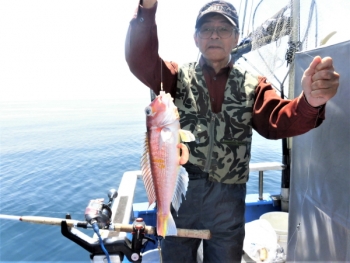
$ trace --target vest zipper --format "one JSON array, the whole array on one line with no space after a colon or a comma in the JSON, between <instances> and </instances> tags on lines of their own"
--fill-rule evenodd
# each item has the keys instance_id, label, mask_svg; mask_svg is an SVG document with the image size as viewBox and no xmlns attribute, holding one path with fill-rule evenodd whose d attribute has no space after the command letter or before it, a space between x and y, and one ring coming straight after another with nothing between
<instances>
[{"instance_id":1,"label":"vest zipper","mask_svg":"<svg viewBox=\"0 0 350 263\"><path fill-rule=\"evenodd\" d=\"M207 158L206 163L204 168L204 172L209 172L209 170L211 166L212 153L213 149L214 140L215 118L216 116L213 112L211 118L210 122L209 137L209 146L207 154Z\"/></svg>"}]
</instances>

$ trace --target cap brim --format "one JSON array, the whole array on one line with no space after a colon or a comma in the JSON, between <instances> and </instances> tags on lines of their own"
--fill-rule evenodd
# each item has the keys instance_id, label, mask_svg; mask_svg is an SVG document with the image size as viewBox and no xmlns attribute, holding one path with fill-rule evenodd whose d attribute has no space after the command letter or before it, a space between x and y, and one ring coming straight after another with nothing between
<instances>
[{"instance_id":1,"label":"cap brim","mask_svg":"<svg viewBox=\"0 0 350 263\"><path fill-rule=\"evenodd\" d=\"M237 27L236 23L229 17L226 15L219 12L212 11L207 13L206 13L199 17L197 20L195 27L198 28L198 25L200 22L206 15L214 13L219 14L225 17L233 26Z\"/></svg>"},{"instance_id":2,"label":"cap brim","mask_svg":"<svg viewBox=\"0 0 350 263\"><path fill-rule=\"evenodd\" d=\"M228 20L233 26L237 27L236 23L229 17L223 14L222 14L227 20L228 18Z\"/></svg>"}]
</instances>

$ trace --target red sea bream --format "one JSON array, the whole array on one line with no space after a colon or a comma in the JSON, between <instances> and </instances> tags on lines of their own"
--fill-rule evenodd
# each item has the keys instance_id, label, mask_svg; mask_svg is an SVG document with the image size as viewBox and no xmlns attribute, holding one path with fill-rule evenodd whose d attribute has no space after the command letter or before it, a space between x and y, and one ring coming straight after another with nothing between
<instances>
[{"instance_id":1,"label":"red sea bream","mask_svg":"<svg viewBox=\"0 0 350 263\"><path fill-rule=\"evenodd\" d=\"M145 151L143 155L141 163L143 178L149 201L149 205L157 202L157 234L160 236L173 235L177 234L176 226L170 210L171 203L177 212L179 208L182 200L182 196L186 194L188 182L188 175L185 169L180 165L188 161L188 150L180 141L191 141L195 139L192 133L180 129L179 116L177 109L170 94L161 91L159 96L157 96L145 110L147 126L147 134L145 144ZM183 151L180 157L180 147Z\"/></svg>"}]
</instances>

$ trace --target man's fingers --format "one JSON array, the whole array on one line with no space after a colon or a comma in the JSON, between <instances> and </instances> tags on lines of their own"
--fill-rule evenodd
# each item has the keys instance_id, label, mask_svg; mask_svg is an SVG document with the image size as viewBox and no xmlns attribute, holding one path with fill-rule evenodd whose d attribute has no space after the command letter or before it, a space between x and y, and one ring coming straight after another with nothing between
<instances>
[{"instance_id":1,"label":"man's fingers","mask_svg":"<svg viewBox=\"0 0 350 263\"><path fill-rule=\"evenodd\" d=\"M332 58L330 57L326 57L324 58L320 61L321 62L317 64L315 70L317 71L326 70L324 69L334 71L333 62Z\"/></svg>"},{"instance_id":2,"label":"man's fingers","mask_svg":"<svg viewBox=\"0 0 350 263\"><path fill-rule=\"evenodd\" d=\"M187 163L187 162L189 158L189 153L188 149L185 144L180 143L178 145L177 143L177 148L180 148L181 150L181 155L179 160L179 164L182 165L186 163Z\"/></svg>"},{"instance_id":3,"label":"man's fingers","mask_svg":"<svg viewBox=\"0 0 350 263\"><path fill-rule=\"evenodd\" d=\"M336 74L333 70L320 70L322 71L317 71L312 77L312 83L313 83L321 88L323 87L322 84L324 84L325 86L326 83L334 81L337 76L337 72Z\"/></svg>"},{"instance_id":4,"label":"man's fingers","mask_svg":"<svg viewBox=\"0 0 350 263\"><path fill-rule=\"evenodd\" d=\"M310 64L308 68L305 70L304 75L306 76L310 76L314 75L315 71L316 71L316 67L320 64L322 60L320 56L316 56Z\"/></svg>"},{"instance_id":5,"label":"man's fingers","mask_svg":"<svg viewBox=\"0 0 350 263\"><path fill-rule=\"evenodd\" d=\"M323 89L317 88L319 89L312 90L311 93L310 93L313 98L319 98L328 99L332 96L333 96L334 91L329 88L321 88Z\"/></svg>"},{"instance_id":6,"label":"man's fingers","mask_svg":"<svg viewBox=\"0 0 350 263\"><path fill-rule=\"evenodd\" d=\"M316 107L324 104L333 97L337 92L337 91L339 84L339 74L335 73L333 74L337 77L332 78L332 80L319 80L312 83L309 90L307 91L304 90L306 98L308 102L311 106Z\"/></svg>"},{"instance_id":7,"label":"man's fingers","mask_svg":"<svg viewBox=\"0 0 350 263\"><path fill-rule=\"evenodd\" d=\"M333 62L332 58L328 57L322 59L317 55L310 64L309 68L305 70L304 75L302 80L303 90L306 98L308 102L311 106L316 107L324 104L336 94L339 83L339 74L334 71Z\"/></svg>"}]
</instances>

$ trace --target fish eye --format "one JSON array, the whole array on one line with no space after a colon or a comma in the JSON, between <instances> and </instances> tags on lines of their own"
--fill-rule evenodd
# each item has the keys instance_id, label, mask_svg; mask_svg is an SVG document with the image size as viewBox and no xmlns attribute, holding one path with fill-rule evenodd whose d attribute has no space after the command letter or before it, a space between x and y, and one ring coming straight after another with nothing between
<instances>
[{"instance_id":1,"label":"fish eye","mask_svg":"<svg viewBox=\"0 0 350 263\"><path fill-rule=\"evenodd\" d=\"M149 106L148 105L145 109L145 113L147 117L148 116L152 115L152 108Z\"/></svg>"}]
</instances>

